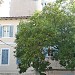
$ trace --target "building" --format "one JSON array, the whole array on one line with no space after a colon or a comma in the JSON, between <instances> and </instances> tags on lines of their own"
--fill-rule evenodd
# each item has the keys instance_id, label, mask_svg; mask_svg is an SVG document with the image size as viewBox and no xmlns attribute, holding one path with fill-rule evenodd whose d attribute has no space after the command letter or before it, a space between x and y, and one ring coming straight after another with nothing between
<instances>
[{"instance_id":1,"label":"building","mask_svg":"<svg viewBox=\"0 0 75 75\"><path fill-rule=\"evenodd\" d=\"M15 41L15 35L17 32L17 25L19 25L19 23L21 20L26 21L28 21L26 20L30 17L26 16L27 17L22 16L24 17L1 17L0 20L0 75L21 75L18 73L19 69L17 69L18 65L17 67L18 64L17 59L14 55L15 48L16 44L14 41ZM68 71L64 70L66 71L62 70L61 71L62 67L58 64L58 60L57 62L55 61L51 61L48 57L48 60L52 63L51 66L53 66L54 70L48 71L47 70L46 75L75 75L75 71ZM32 71L33 72L28 72L31 71L32 67L28 69L26 73L22 74L23 75L36 75L36 72ZM59 69L61 70L56 70ZM39 75L38 73L37 75Z\"/></svg>"},{"instance_id":2,"label":"building","mask_svg":"<svg viewBox=\"0 0 75 75\"><path fill-rule=\"evenodd\" d=\"M17 25L19 25L20 20L22 20L27 21L28 17L1 17L0 20L0 73L6 73L10 72L11 73L18 72L17 65L17 60L14 55L16 55L14 53L16 44L15 44L14 40L15 42L15 35L17 32Z\"/></svg>"},{"instance_id":3,"label":"building","mask_svg":"<svg viewBox=\"0 0 75 75\"><path fill-rule=\"evenodd\" d=\"M29 16L24 16L26 17L22 16L24 17L1 17L0 20L0 75L20 75L18 71L20 70L18 68L17 70L18 64L17 59L14 55L16 54L14 53L16 44L14 41L15 41L15 36L17 32L17 27L19 24L19 23L21 20L26 21L28 20ZM53 64L50 64L54 67L52 68L58 69L56 68L60 69L60 64L59 66L58 62L52 61L51 62L49 58L48 60ZM29 70L23 75L31 75L29 74L34 75L36 75L34 71L32 72L28 72ZM55 71L51 71L48 73L47 71L47 75L51 74L52 75L53 75L57 72ZM31 68L30 69L31 71Z\"/></svg>"},{"instance_id":4,"label":"building","mask_svg":"<svg viewBox=\"0 0 75 75\"><path fill-rule=\"evenodd\" d=\"M42 10L42 8L51 0L11 0L10 7L10 15L11 17L15 16L13 17L18 16L29 16L33 15L33 14L37 9L38 11Z\"/></svg>"},{"instance_id":5,"label":"building","mask_svg":"<svg viewBox=\"0 0 75 75\"><path fill-rule=\"evenodd\" d=\"M12 74L16 75L13 73L18 73L17 64L17 58L15 58L14 54L16 43L14 42L15 40L15 35L17 32L17 25L19 25L20 20L28 21L26 20L30 17L28 16L32 16L32 15L35 11L36 10L42 10L43 7L47 4L49 0L11 0L10 12L10 16L12 17L1 17L0 20L0 74L4 73L2 74L5 75L3 74L7 75L5 74L14 75ZM48 60L52 63L51 66L53 66L54 69L61 69L64 67L61 67L58 63L60 62L52 61L49 59ZM58 74L56 70L55 73L52 71L51 70L50 74L53 73L52 75L56 73ZM30 75L29 73L28 75Z\"/></svg>"},{"instance_id":6,"label":"building","mask_svg":"<svg viewBox=\"0 0 75 75\"><path fill-rule=\"evenodd\" d=\"M0 20L0 73L10 73L8 72L13 73L19 72L18 71L17 66L18 65L17 62L18 64L17 59L14 55L16 54L14 53L16 44L15 41L15 36L17 32L17 26L18 26L20 21L23 20L24 21L28 21L26 20L30 17L26 16L27 17L22 16L24 17L1 17ZM55 65L55 61L53 62L54 61L49 61L53 63L50 65L54 66L52 67L56 69L57 67L59 70L60 66L60 64L59 66L57 61Z\"/></svg>"},{"instance_id":7,"label":"building","mask_svg":"<svg viewBox=\"0 0 75 75\"><path fill-rule=\"evenodd\" d=\"M41 2L37 0L11 0L10 9L10 16L31 16L35 11L36 10L39 8L37 7L41 5L37 3ZM41 9L41 8L40 7L40 9Z\"/></svg>"},{"instance_id":8,"label":"building","mask_svg":"<svg viewBox=\"0 0 75 75\"><path fill-rule=\"evenodd\" d=\"M35 11L36 10L41 10L42 8L43 5L44 7L45 1L44 4L41 0L11 0L10 11L10 17L0 17L0 73L10 73L8 72L13 73L18 72L17 65L17 60L14 55L15 48L16 44L14 41L15 41L15 35L17 32L17 25L19 25L20 20L28 21L27 20L29 16L33 16L32 15ZM42 2L42 4L40 3Z\"/></svg>"}]
</instances>

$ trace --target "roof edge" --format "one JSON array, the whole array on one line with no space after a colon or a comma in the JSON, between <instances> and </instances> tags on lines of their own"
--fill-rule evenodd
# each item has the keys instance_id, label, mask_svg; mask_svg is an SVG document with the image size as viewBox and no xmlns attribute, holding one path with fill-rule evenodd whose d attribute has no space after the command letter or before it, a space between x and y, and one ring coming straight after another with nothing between
<instances>
[{"instance_id":1,"label":"roof edge","mask_svg":"<svg viewBox=\"0 0 75 75\"><path fill-rule=\"evenodd\" d=\"M15 20L20 19L27 19L31 17L32 16L20 16L16 17L0 17L0 20L8 20L17 19Z\"/></svg>"}]
</instances>

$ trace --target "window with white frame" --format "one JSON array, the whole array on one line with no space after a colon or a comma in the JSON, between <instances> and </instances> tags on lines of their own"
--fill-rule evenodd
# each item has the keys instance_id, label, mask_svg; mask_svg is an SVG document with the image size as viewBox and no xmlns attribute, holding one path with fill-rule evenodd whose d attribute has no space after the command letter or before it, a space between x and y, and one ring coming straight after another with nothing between
<instances>
[{"instance_id":1,"label":"window with white frame","mask_svg":"<svg viewBox=\"0 0 75 75\"><path fill-rule=\"evenodd\" d=\"M5 65L8 64L9 64L9 49L3 48L1 51L1 64Z\"/></svg>"},{"instance_id":2,"label":"window with white frame","mask_svg":"<svg viewBox=\"0 0 75 75\"><path fill-rule=\"evenodd\" d=\"M11 25L3 25L5 26L0 26L0 37L13 37L13 26Z\"/></svg>"}]
</instances>

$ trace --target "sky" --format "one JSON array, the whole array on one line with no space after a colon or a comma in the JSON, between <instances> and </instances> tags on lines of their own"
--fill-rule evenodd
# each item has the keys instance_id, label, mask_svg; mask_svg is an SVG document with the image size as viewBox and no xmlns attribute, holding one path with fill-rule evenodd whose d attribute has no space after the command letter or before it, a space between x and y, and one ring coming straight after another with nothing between
<instances>
[{"instance_id":1,"label":"sky","mask_svg":"<svg viewBox=\"0 0 75 75\"><path fill-rule=\"evenodd\" d=\"M0 6L0 17L8 17L9 15L10 2L12 0L2 0L4 1Z\"/></svg>"}]
</instances>

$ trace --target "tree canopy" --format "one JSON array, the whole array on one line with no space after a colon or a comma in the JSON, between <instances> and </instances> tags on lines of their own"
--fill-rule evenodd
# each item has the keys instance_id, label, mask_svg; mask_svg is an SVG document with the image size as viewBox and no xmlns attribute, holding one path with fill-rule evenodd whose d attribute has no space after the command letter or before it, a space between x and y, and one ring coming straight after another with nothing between
<instances>
[{"instance_id":1,"label":"tree canopy","mask_svg":"<svg viewBox=\"0 0 75 75\"><path fill-rule=\"evenodd\" d=\"M51 64L47 61L45 61L45 56L43 50L44 52L43 48L46 47L44 48L49 48L50 46L54 47L55 45L58 49L58 52L54 54L53 55L54 60L58 60L62 66L63 66L67 69L70 69L71 70L75 68L75 15L74 11L75 7L74 2L72 3L66 2L68 0L65 0L65 3L63 2L57 2L57 1L53 3L49 3L45 6L41 12L38 12L33 15L29 20L30 21L26 22L21 21L19 25L19 30L16 36L16 45L17 43L16 50L16 56L20 61L20 63L18 65L20 69L20 72L25 72L30 65L32 65L34 69L40 73L40 74L44 71L45 71L48 65L49 65Z\"/></svg>"}]
</instances>

